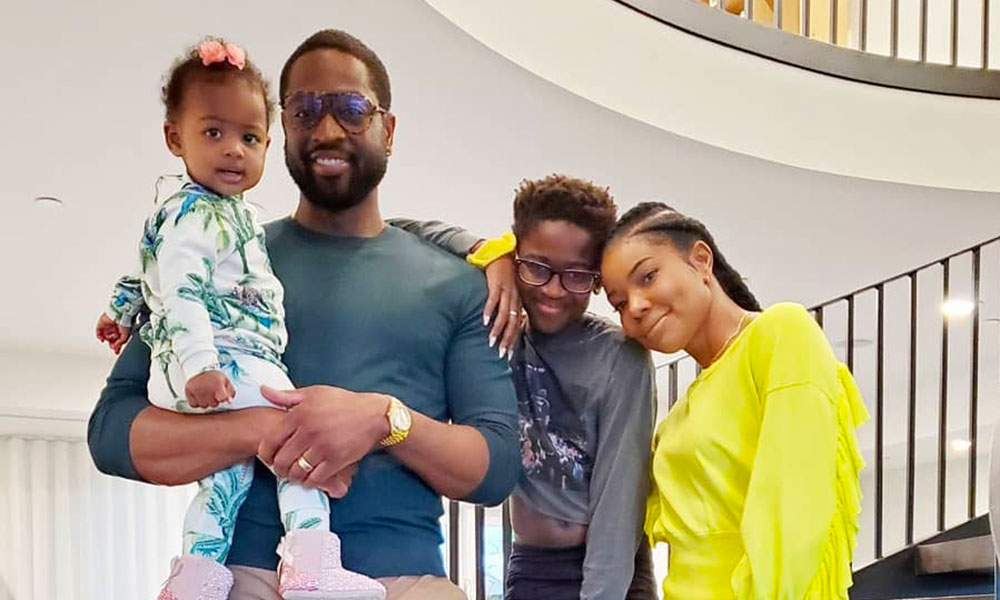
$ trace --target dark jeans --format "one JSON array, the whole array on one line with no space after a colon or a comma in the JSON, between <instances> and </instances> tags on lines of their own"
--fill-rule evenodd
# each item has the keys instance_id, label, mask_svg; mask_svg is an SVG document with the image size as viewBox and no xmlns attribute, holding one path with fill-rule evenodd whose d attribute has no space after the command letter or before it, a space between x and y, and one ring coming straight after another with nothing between
<instances>
[{"instance_id":1,"label":"dark jeans","mask_svg":"<svg viewBox=\"0 0 1000 600\"><path fill-rule=\"evenodd\" d=\"M586 550L585 546L561 549L537 548L515 543L510 558L505 589L505 600L579 600L583 577L583 564ZM636 553L633 580L624 600L655 600L657 596L650 548L644 539Z\"/></svg>"}]
</instances>

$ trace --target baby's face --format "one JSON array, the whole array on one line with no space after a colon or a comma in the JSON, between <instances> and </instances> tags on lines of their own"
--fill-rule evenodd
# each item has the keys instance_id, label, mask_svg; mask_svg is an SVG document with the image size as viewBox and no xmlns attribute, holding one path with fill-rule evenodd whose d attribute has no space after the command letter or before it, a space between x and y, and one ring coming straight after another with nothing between
<instances>
[{"instance_id":1,"label":"baby's face","mask_svg":"<svg viewBox=\"0 0 1000 600\"><path fill-rule=\"evenodd\" d=\"M196 182L221 195L230 196L243 192L257 184L262 175L267 147L269 143L267 112L263 94L250 83L240 78L234 77L219 81L194 81L185 91L178 118L164 125L168 146L173 153L183 159L190 177Z\"/></svg>"}]
</instances>

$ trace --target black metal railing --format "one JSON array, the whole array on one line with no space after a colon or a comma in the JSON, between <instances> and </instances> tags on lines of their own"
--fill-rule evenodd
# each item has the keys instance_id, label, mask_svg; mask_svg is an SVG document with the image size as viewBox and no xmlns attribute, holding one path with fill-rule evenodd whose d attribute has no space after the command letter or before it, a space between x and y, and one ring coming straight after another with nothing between
<instances>
[{"instance_id":1,"label":"black metal railing","mask_svg":"<svg viewBox=\"0 0 1000 600\"><path fill-rule=\"evenodd\" d=\"M981 331L983 299L983 253L989 251L996 264L991 306L1000 305L1000 236L814 306L810 310L833 343L844 334L840 357L853 372L859 365L858 351L864 341L858 337L859 321L871 321L874 346L872 394L865 394L874 431L868 468L873 471L871 517L863 519L862 534L871 533L870 559L876 560L885 556L886 472L887 397L898 398L906 413L903 447L905 451L905 495L901 506L891 505L891 513L904 515L899 543L907 547L920 537L928 537L958 523L949 521L948 461L949 414L961 401L968 410L967 433L968 451L964 511L950 521L971 519L986 510L984 502L977 502L977 491L989 487L981 484L977 453L979 448L980 383L983 342ZM937 373L934 475L935 486L933 518L927 522L917 519L917 497L918 411L929 407L918 403L922 362L919 351L924 347L936 350ZM473 513L474 546L473 567L477 600L487 600L484 533L488 511L500 520L502 557L498 575L502 586L512 541L508 503L499 508L465 507ZM951 318L938 308L959 298L955 290L966 287L971 310L963 318L970 319L968 378L968 390L960 396L950 389L958 374ZM656 366L664 377L660 391L669 410L679 400L682 387L695 378L701 369L692 358L684 354ZM448 559L450 580L461 585L461 503L448 502ZM886 382L887 357L905 355L905 375L896 386ZM894 325L905 324L905 336L887 336L887 313L899 317L900 310L887 310L888 300L896 300L905 318L893 319ZM968 262L967 273L958 273L953 265ZM919 312L930 305L934 310L931 319ZM855 561L856 569L865 565L865 559ZM928 335L937 329L939 337ZM991 353L1000 360L1000 351Z\"/></svg>"},{"instance_id":2,"label":"black metal railing","mask_svg":"<svg viewBox=\"0 0 1000 600\"><path fill-rule=\"evenodd\" d=\"M460 587L465 583L461 577L464 571L472 576L476 600L498 599L503 597L503 586L513 542L509 503L505 501L501 506L492 508L449 501L447 505L448 534L447 538L448 574L451 581ZM485 538L488 512L493 517L500 529L500 545L496 575L492 580L494 594L488 595L489 590L486 560L487 556ZM463 552L462 541L462 514L471 515L472 523L473 551L471 555ZM472 559L471 569L464 569L463 558L468 555Z\"/></svg>"}]
</instances>

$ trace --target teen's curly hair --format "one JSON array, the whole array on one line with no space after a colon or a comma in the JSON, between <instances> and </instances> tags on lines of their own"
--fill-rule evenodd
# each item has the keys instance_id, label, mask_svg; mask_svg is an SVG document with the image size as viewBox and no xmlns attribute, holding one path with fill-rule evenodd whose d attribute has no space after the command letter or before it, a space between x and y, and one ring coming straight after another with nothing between
<instances>
[{"instance_id":1,"label":"teen's curly hair","mask_svg":"<svg viewBox=\"0 0 1000 600\"><path fill-rule=\"evenodd\" d=\"M598 257L616 222L617 208L608 188L598 186L589 181L558 174L554 174L540 179L522 181L516 192L513 208L514 214L513 230L516 236L522 237L542 220L560 220L569 222L590 233L595 243Z\"/></svg>"}]
</instances>

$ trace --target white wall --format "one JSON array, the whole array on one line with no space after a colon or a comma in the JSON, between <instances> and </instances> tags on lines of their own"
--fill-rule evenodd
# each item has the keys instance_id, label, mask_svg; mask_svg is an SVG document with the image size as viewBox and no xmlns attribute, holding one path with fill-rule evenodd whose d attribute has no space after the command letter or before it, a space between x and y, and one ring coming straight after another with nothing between
<instances>
[{"instance_id":1,"label":"white wall","mask_svg":"<svg viewBox=\"0 0 1000 600\"><path fill-rule=\"evenodd\" d=\"M114 357L109 351L106 355L77 355L28 351L0 351L0 378L4 383L0 395L0 434L40 435L59 436L66 439L82 440L85 434L86 418L96 401L111 367Z\"/></svg>"},{"instance_id":2,"label":"white wall","mask_svg":"<svg viewBox=\"0 0 1000 600\"><path fill-rule=\"evenodd\" d=\"M997 152L995 141L1000 131L1000 103L907 92L849 82L782 65L691 36L607 0L510 0L500 3L483 0L428 0L430 4L471 36L527 70L596 103L662 129L737 152L805 168L863 178L969 190L1000 191L1000 181L994 175Z\"/></svg>"}]
</instances>

